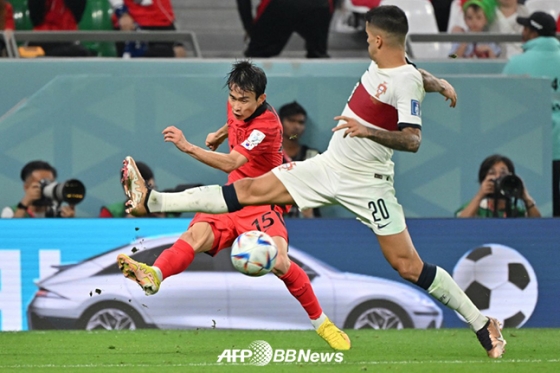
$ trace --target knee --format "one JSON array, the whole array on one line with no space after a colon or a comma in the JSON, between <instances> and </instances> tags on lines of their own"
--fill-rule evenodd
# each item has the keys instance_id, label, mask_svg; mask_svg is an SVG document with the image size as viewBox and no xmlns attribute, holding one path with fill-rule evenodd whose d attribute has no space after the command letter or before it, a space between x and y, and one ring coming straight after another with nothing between
<instances>
[{"instance_id":1,"label":"knee","mask_svg":"<svg viewBox=\"0 0 560 373\"><path fill-rule=\"evenodd\" d=\"M287 254L281 254L279 251L276 261L275 265L273 269L273 273L279 277L285 275L288 271L289 270L290 262L289 258Z\"/></svg>"},{"instance_id":2,"label":"knee","mask_svg":"<svg viewBox=\"0 0 560 373\"><path fill-rule=\"evenodd\" d=\"M181 235L180 239L186 241L193 249L195 253L199 253L209 251L212 247L213 240L213 236L212 231L209 225L206 227L196 227L199 229L190 229L185 232Z\"/></svg>"},{"instance_id":3,"label":"knee","mask_svg":"<svg viewBox=\"0 0 560 373\"><path fill-rule=\"evenodd\" d=\"M420 275L422 267L418 265L412 261L408 260L399 260L395 263L392 263L393 268L397 271L402 278L408 281L415 283L418 279Z\"/></svg>"}]
</instances>

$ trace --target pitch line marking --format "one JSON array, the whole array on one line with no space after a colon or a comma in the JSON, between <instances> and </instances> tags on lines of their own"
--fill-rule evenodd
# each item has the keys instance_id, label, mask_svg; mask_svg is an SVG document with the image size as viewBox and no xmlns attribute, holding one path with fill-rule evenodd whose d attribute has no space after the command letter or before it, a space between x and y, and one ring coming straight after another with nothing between
<instances>
[{"instance_id":1,"label":"pitch line marking","mask_svg":"<svg viewBox=\"0 0 560 373\"><path fill-rule=\"evenodd\" d=\"M249 365L251 364L229 363L196 363L174 364L133 364L127 363L125 364L28 364L0 365L0 368L12 369L47 368L92 368L135 367L152 367L156 368L173 367L219 366L240 365ZM463 364L484 363L489 360L472 360L468 361L456 360L431 360L427 361L365 361L353 362L331 363L304 363L300 362L288 363L276 363L272 362L267 365L298 365L302 364L317 365L336 365L340 366L359 365L405 365L409 364L413 365L434 364ZM502 360L493 360L492 363L504 364L511 363L560 363L560 359L504 359Z\"/></svg>"}]
</instances>

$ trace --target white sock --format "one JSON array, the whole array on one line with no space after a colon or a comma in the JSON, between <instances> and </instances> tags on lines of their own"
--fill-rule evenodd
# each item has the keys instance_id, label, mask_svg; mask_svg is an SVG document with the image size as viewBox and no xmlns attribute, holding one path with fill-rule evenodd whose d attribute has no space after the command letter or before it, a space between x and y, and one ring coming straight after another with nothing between
<instances>
[{"instance_id":1,"label":"white sock","mask_svg":"<svg viewBox=\"0 0 560 373\"><path fill-rule=\"evenodd\" d=\"M316 319L315 320L311 319L311 322L314 328L317 330L327 318L327 317L323 312L320 317Z\"/></svg>"},{"instance_id":2,"label":"white sock","mask_svg":"<svg viewBox=\"0 0 560 373\"><path fill-rule=\"evenodd\" d=\"M151 267L155 270L156 274L158 277L161 283L162 279L163 281L163 276L161 271L158 267L154 266Z\"/></svg>"},{"instance_id":3,"label":"white sock","mask_svg":"<svg viewBox=\"0 0 560 373\"><path fill-rule=\"evenodd\" d=\"M456 311L463 316L465 320L469 323L474 331L478 331L484 327L488 320L478 309L459 286L456 283L446 270L436 266L436 274L432 285L428 288L428 292L435 298L448 307Z\"/></svg>"},{"instance_id":4,"label":"white sock","mask_svg":"<svg viewBox=\"0 0 560 373\"><path fill-rule=\"evenodd\" d=\"M222 193L222 187L218 185L212 185L208 186L204 186L188 189L182 192L168 193L164 193L153 190L150 193L149 199L147 203L150 212L194 212L217 213L227 213L228 209Z\"/></svg>"}]
</instances>

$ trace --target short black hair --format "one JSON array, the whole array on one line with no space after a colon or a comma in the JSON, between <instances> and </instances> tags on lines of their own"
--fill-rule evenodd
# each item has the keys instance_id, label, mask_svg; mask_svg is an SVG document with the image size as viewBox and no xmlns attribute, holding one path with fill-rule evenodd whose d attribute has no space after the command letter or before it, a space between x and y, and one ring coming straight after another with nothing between
<instances>
[{"instance_id":1,"label":"short black hair","mask_svg":"<svg viewBox=\"0 0 560 373\"><path fill-rule=\"evenodd\" d=\"M396 6L390 5L383 5L371 9L366 13L365 18L367 23L388 33L396 35L404 38L409 30L407 17L403 10Z\"/></svg>"},{"instance_id":2,"label":"short black hair","mask_svg":"<svg viewBox=\"0 0 560 373\"><path fill-rule=\"evenodd\" d=\"M57 174L57 170L47 162L39 160L34 160L36 161L31 161L26 164L22 169L20 174L21 180L25 182L30 175L35 171L39 170L50 171L53 175L56 180Z\"/></svg>"},{"instance_id":3,"label":"short black hair","mask_svg":"<svg viewBox=\"0 0 560 373\"><path fill-rule=\"evenodd\" d=\"M494 154L484 159L480 166L478 177L479 183L482 183L486 177L489 171L492 166L499 162L503 162L507 167L511 174L515 174L515 168L513 163L508 157L498 154Z\"/></svg>"},{"instance_id":4,"label":"short black hair","mask_svg":"<svg viewBox=\"0 0 560 373\"><path fill-rule=\"evenodd\" d=\"M242 91L249 92L254 92L257 98L266 92L267 78L263 70L247 60L243 60L235 63L227 77L226 86L231 89L234 85L239 87Z\"/></svg>"},{"instance_id":5,"label":"short black hair","mask_svg":"<svg viewBox=\"0 0 560 373\"><path fill-rule=\"evenodd\" d=\"M293 101L293 102L285 104L280 108L278 113L281 121L288 117L291 117L295 115L302 114L306 117L307 117L307 113L305 109L296 101Z\"/></svg>"}]
</instances>

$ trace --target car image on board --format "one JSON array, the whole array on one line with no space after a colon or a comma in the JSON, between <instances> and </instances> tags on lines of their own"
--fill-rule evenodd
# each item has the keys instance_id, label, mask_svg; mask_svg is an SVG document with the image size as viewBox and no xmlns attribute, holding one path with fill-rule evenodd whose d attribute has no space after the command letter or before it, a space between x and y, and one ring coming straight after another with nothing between
<instances>
[{"instance_id":1,"label":"car image on board","mask_svg":"<svg viewBox=\"0 0 560 373\"><path fill-rule=\"evenodd\" d=\"M236 329L260 329L283 330L312 328L307 315L297 300L292 297L283 283L272 274L256 277L245 276L235 270L230 262L230 249L224 250L214 257L198 254L186 271L165 279L156 295L146 296L138 284L125 278L117 267L116 258L119 253L124 253L139 261L151 264L163 250L168 248L179 238L178 234L140 240L108 251L75 264L61 265L54 274L37 282L38 290L27 308L28 330L65 329L105 329L112 330L146 328L173 329L205 328ZM323 310L335 324L345 328L363 329L440 328L443 321L442 311L429 296L411 286L372 276L341 272L297 248L289 247L290 259L301 266L308 275Z\"/></svg>"}]
</instances>

